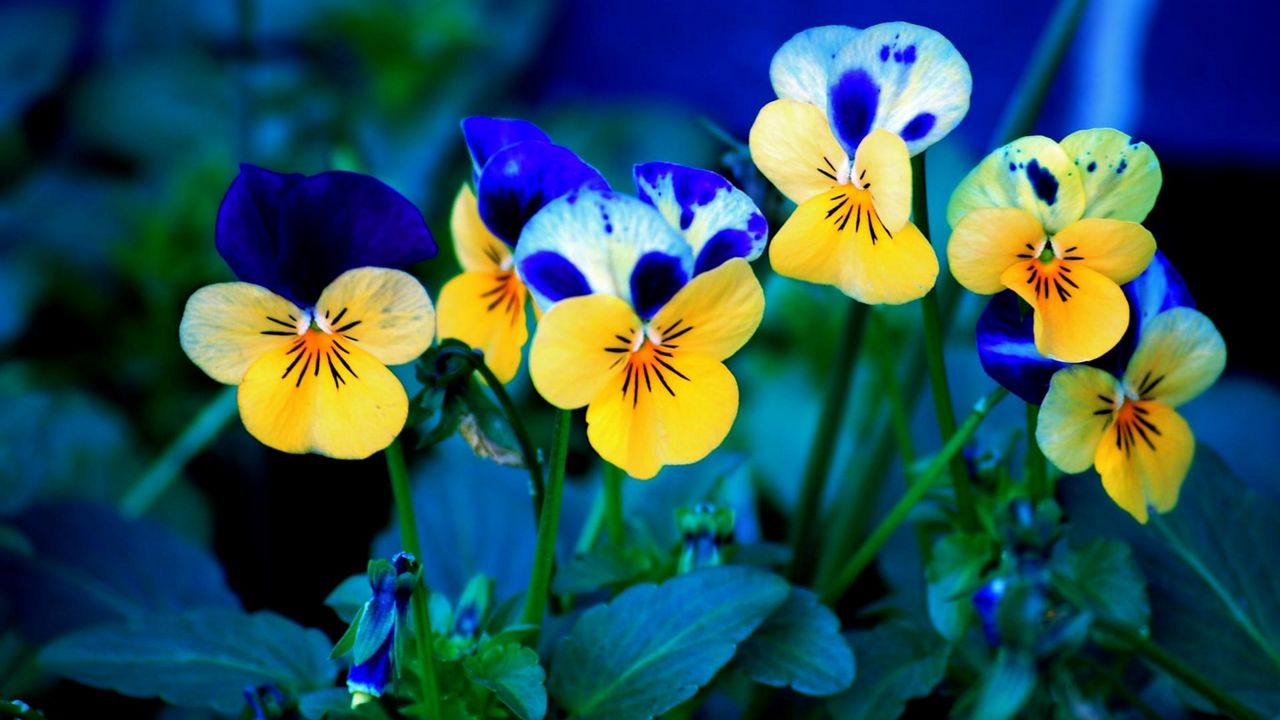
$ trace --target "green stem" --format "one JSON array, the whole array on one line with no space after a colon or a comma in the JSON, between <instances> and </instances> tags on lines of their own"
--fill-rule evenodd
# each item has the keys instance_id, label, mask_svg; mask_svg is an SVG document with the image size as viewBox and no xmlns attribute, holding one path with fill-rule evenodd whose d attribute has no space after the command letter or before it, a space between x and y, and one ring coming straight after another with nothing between
<instances>
[{"instance_id":1,"label":"green stem","mask_svg":"<svg viewBox=\"0 0 1280 720\"><path fill-rule=\"evenodd\" d=\"M556 540L564 488L566 462L571 421L571 410L556 410L549 469L550 473L546 498L543 504L538 526L533 567L521 616L521 623L529 625L540 625L546 610L555 555Z\"/></svg>"},{"instance_id":2,"label":"green stem","mask_svg":"<svg viewBox=\"0 0 1280 720\"><path fill-rule=\"evenodd\" d=\"M936 290L932 288L921 300L925 355L937 422L942 439L955 434L956 424L952 397L946 372L940 313ZM972 531L978 529L978 520L974 504L972 484L963 456L957 455L951 461L951 473L960 525L965 530ZM926 239L930 238L926 181L925 152L912 159L913 192L912 197L912 217L917 227Z\"/></svg>"},{"instance_id":3,"label":"green stem","mask_svg":"<svg viewBox=\"0 0 1280 720\"><path fill-rule=\"evenodd\" d=\"M473 367L483 378L494 394L516 436L531 480L531 494L534 510L535 522L541 518L545 491L545 486L538 451L534 445L517 409L501 383L480 356L468 351Z\"/></svg>"},{"instance_id":4,"label":"green stem","mask_svg":"<svg viewBox=\"0 0 1280 720\"><path fill-rule=\"evenodd\" d=\"M792 580L802 581L807 579L812 572L819 533L819 513L832 463L839 429L843 423L855 362L864 332L868 313L867 307L857 301L849 301L844 330L831 371L831 385L824 400L810 452L805 467L799 503L791 529L793 556L789 574Z\"/></svg>"},{"instance_id":5,"label":"green stem","mask_svg":"<svg viewBox=\"0 0 1280 720\"><path fill-rule=\"evenodd\" d=\"M1061 0L1039 41L1011 102L1006 108L993 139L993 147L1000 147L1018 138L1031 133L1042 106L1082 17L1087 0Z\"/></svg>"},{"instance_id":6,"label":"green stem","mask_svg":"<svg viewBox=\"0 0 1280 720\"><path fill-rule=\"evenodd\" d=\"M164 493L179 475L187 463L217 437L237 412L237 388L232 386L222 388L186 427L152 463L143 475L125 494L120 502L121 512L128 517L138 517L144 514Z\"/></svg>"},{"instance_id":7,"label":"green stem","mask_svg":"<svg viewBox=\"0 0 1280 720\"><path fill-rule=\"evenodd\" d=\"M962 448L994 406L1007 395L1007 390L1000 386L978 402L964 423L952 434L943 447L915 482L909 484L903 496L836 575L834 583L822 592L822 600L830 605L837 601L875 557L888 539L905 521L911 511L938 483L950 461L961 454Z\"/></svg>"},{"instance_id":8,"label":"green stem","mask_svg":"<svg viewBox=\"0 0 1280 720\"><path fill-rule=\"evenodd\" d=\"M1150 664L1164 671L1176 680L1215 705L1223 713L1237 720L1261 720L1261 716L1185 664L1179 659L1144 636L1124 625L1104 618L1095 618L1094 627L1120 641Z\"/></svg>"},{"instance_id":9,"label":"green stem","mask_svg":"<svg viewBox=\"0 0 1280 720\"><path fill-rule=\"evenodd\" d=\"M422 701L427 712L426 717L432 720L442 717L437 675L435 664L433 634L428 606L429 590L423 577L412 594L411 604L415 622L416 644L420 668L419 677L421 684ZM421 563L424 557L420 543L409 483L409 475L400 441L396 439L384 450L396 508L402 548Z\"/></svg>"},{"instance_id":10,"label":"green stem","mask_svg":"<svg viewBox=\"0 0 1280 720\"><path fill-rule=\"evenodd\" d=\"M609 541L612 545L619 546L623 544L625 533L625 526L622 494L625 475L621 469L605 461L603 470L605 521Z\"/></svg>"},{"instance_id":11,"label":"green stem","mask_svg":"<svg viewBox=\"0 0 1280 720\"><path fill-rule=\"evenodd\" d=\"M914 444L912 440L906 402L896 375L896 359L888 342L888 333L881 315L873 314L871 321L871 345L878 363L880 384L889 407L891 425L904 469L908 468L915 458Z\"/></svg>"},{"instance_id":12,"label":"green stem","mask_svg":"<svg viewBox=\"0 0 1280 720\"><path fill-rule=\"evenodd\" d=\"M1028 487L1030 498L1034 503L1054 495L1049 486L1045 457L1039 447L1036 436L1039 406L1026 403L1026 431L1027 435L1026 456Z\"/></svg>"}]
</instances>

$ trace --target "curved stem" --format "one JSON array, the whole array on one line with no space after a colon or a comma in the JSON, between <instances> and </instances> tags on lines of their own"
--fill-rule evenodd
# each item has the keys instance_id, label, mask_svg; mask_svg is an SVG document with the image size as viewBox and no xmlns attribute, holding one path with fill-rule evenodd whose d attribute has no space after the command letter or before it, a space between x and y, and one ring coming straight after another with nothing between
<instances>
[{"instance_id":1,"label":"curved stem","mask_svg":"<svg viewBox=\"0 0 1280 720\"><path fill-rule=\"evenodd\" d=\"M837 436L845 415L854 366L864 333L868 311L864 304L850 300L845 325L831 372L831 384L822 406L814 439L805 467L799 503L791 527L793 558L789 573L791 579L799 581L807 579L813 570L818 534L819 514L834 454Z\"/></svg>"},{"instance_id":2,"label":"curved stem","mask_svg":"<svg viewBox=\"0 0 1280 720\"><path fill-rule=\"evenodd\" d=\"M166 491L188 462L218 436L237 412L237 387L228 386L221 389L151 464L138 481L125 493L120 502L121 512L128 517L138 517L144 514Z\"/></svg>"},{"instance_id":3,"label":"curved stem","mask_svg":"<svg viewBox=\"0 0 1280 720\"><path fill-rule=\"evenodd\" d=\"M936 289L931 289L921 300L925 353L936 417L941 438L949 438L957 430L952 397L946 372L940 313ZM978 529L978 520L974 504L972 484L963 456L957 455L951 461L951 474L960 524L963 529L971 531ZM926 239L930 239L926 182L925 153L921 154L912 159L913 192L912 197L912 219Z\"/></svg>"},{"instance_id":4,"label":"curved stem","mask_svg":"<svg viewBox=\"0 0 1280 720\"><path fill-rule=\"evenodd\" d=\"M433 719L442 717L441 707L435 663L433 634L428 606L429 590L423 577L412 593L411 601L416 637L417 652L420 665L419 679L421 684L422 700L427 712L425 717ZM397 438L384 452L396 507L402 547L421 563L423 558L409 484L408 471L400 442Z\"/></svg>"},{"instance_id":5,"label":"curved stem","mask_svg":"<svg viewBox=\"0 0 1280 720\"><path fill-rule=\"evenodd\" d=\"M521 616L521 623L529 625L540 625L546 610L554 561L557 534L564 488L566 462L571 421L571 410L557 410L555 416L547 491L539 520L532 572Z\"/></svg>"},{"instance_id":6,"label":"curved stem","mask_svg":"<svg viewBox=\"0 0 1280 720\"><path fill-rule=\"evenodd\" d=\"M625 475L621 469L604 460L603 476L604 504L605 521L609 542L614 545L622 545L625 537L625 525L622 494Z\"/></svg>"},{"instance_id":7,"label":"curved stem","mask_svg":"<svg viewBox=\"0 0 1280 720\"><path fill-rule=\"evenodd\" d=\"M1104 618L1095 618L1094 627L1120 641L1149 663L1162 670L1181 683L1215 705L1223 713L1237 720L1261 720L1261 716L1188 666L1179 659L1144 636L1124 625Z\"/></svg>"},{"instance_id":8,"label":"curved stem","mask_svg":"<svg viewBox=\"0 0 1280 720\"><path fill-rule=\"evenodd\" d=\"M830 588L823 589L822 600L830 605L837 601L875 557L888 539L905 521L911 511L938 483L950 461L960 453L965 444L994 406L1009 393L1001 386L978 402L966 420L953 434L916 481L909 484L903 496L838 573Z\"/></svg>"},{"instance_id":9,"label":"curved stem","mask_svg":"<svg viewBox=\"0 0 1280 720\"><path fill-rule=\"evenodd\" d=\"M1011 102L1006 108L993 139L993 147L1000 147L1020 137L1031 133L1042 106L1082 17L1088 0L1061 0L1039 41Z\"/></svg>"}]
</instances>

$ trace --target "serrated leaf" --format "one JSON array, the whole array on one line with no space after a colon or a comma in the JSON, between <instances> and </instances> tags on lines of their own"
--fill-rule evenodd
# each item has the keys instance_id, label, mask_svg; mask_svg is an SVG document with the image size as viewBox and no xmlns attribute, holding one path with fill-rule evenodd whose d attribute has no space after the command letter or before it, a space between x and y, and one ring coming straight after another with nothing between
<instances>
[{"instance_id":1,"label":"serrated leaf","mask_svg":"<svg viewBox=\"0 0 1280 720\"><path fill-rule=\"evenodd\" d=\"M601 588L635 579L652 569L654 562L652 557L639 548L617 546L606 544L590 552L575 556L558 568L554 578L552 588L554 593L562 595L576 595L591 592Z\"/></svg>"},{"instance_id":2,"label":"serrated leaf","mask_svg":"<svg viewBox=\"0 0 1280 720\"><path fill-rule=\"evenodd\" d=\"M332 609L343 622L350 623L357 612L363 607L365 602L371 597L370 583L366 574L356 574L345 579L325 598L324 604Z\"/></svg>"},{"instance_id":3,"label":"serrated leaf","mask_svg":"<svg viewBox=\"0 0 1280 720\"><path fill-rule=\"evenodd\" d=\"M819 603L815 594L806 589L792 588L790 595L739 648L737 660L741 667L755 681L775 687L789 686L799 693L814 696L827 696L843 691L854 681L855 661L852 650L841 635L839 620L831 610Z\"/></svg>"},{"instance_id":4,"label":"serrated leaf","mask_svg":"<svg viewBox=\"0 0 1280 720\"><path fill-rule=\"evenodd\" d=\"M991 558L993 550L990 538L983 535L957 533L943 538L936 544L926 571L929 618L938 632L953 642L961 638L974 614L971 595L977 588L983 569Z\"/></svg>"},{"instance_id":5,"label":"serrated leaf","mask_svg":"<svg viewBox=\"0 0 1280 720\"><path fill-rule=\"evenodd\" d=\"M522 720L541 720L547 712L546 690L544 686L545 674L534 651L515 643L497 643L489 642L481 646L475 655L468 657L464 664L468 677L477 684L494 692L502 703Z\"/></svg>"},{"instance_id":6,"label":"serrated leaf","mask_svg":"<svg viewBox=\"0 0 1280 720\"><path fill-rule=\"evenodd\" d=\"M595 607L584 613L556 649L549 687L559 704L575 717L616 720L649 719L688 699L732 658L738 644L747 637L788 597L789 585L779 577L757 569L738 566L723 566L695 571L658 585L644 584L627 589L609 603Z\"/></svg>"},{"instance_id":7,"label":"serrated leaf","mask_svg":"<svg viewBox=\"0 0 1280 720\"><path fill-rule=\"evenodd\" d=\"M41 644L65 632L95 624L191 608L239 608L239 602L226 586L221 568L207 552L186 542L164 527L147 520L125 520L113 507L81 502L34 505L11 522L28 539L35 552L24 556L0 548L0 577L6 578L0 590L11 606L13 619L31 641Z\"/></svg>"},{"instance_id":8,"label":"serrated leaf","mask_svg":"<svg viewBox=\"0 0 1280 720\"><path fill-rule=\"evenodd\" d=\"M251 615L235 610L200 610L178 614L158 615L86 629L62 637L47 646L40 655L41 666L47 671L98 688L109 689L133 697L156 697L175 705L209 708L229 715L244 707L243 689L271 683L290 695L331 685L337 668L328 658L329 640L321 631L303 628L284 617L265 611Z\"/></svg>"},{"instance_id":9,"label":"serrated leaf","mask_svg":"<svg viewBox=\"0 0 1280 720\"><path fill-rule=\"evenodd\" d=\"M928 695L945 674L950 646L932 630L919 627L905 620L895 619L868 630L855 631L847 636L858 659L857 677L850 689L828 701L827 708L834 720L894 720L900 716L908 700Z\"/></svg>"},{"instance_id":10,"label":"serrated leaf","mask_svg":"<svg viewBox=\"0 0 1280 720\"><path fill-rule=\"evenodd\" d=\"M1118 540L1099 538L1083 544L1077 548L1066 542L1056 545L1051 567L1051 573L1060 589L1070 600L1098 616L1136 628L1146 628L1150 615L1145 580L1128 545Z\"/></svg>"}]
</instances>

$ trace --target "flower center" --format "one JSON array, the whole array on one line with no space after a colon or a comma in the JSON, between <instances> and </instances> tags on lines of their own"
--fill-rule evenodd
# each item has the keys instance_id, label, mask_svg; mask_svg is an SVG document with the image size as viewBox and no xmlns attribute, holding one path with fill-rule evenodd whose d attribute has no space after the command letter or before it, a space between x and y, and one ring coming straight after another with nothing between
<instances>
[{"instance_id":1,"label":"flower center","mask_svg":"<svg viewBox=\"0 0 1280 720\"><path fill-rule=\"evenodd\" d=\"M638 329L629 328L626 332L614 335L619 344L604 348L605 352L619 355L610 368L625 363L622 393L624 399L630 396L633 409L637 406L641 395L653 393L655 387L673 397L677 394L678 380L690 382L690 378L677 368L678 360L679 339L695 328L679 319L662 328L654 324Z\"/></svg>"},{"instance_id":2,"label":"flower center","mask_svg":"<svg viewBox=\"0 0 1280 720\"><path fill-rule=\"evenodd\" d=\"M830 206L826 213L826 217L841 233L850 228L856 234L867 234L874 245L884 238L892 239L893 235L881 219L876 209L871 193L866 189L851 185L844 185L832 189L831 194L827 196Z\"/></svg>"},{"instance_id":3,"label":"flower center","mask_svg":"<svg viewBox=\"0 0 1280 720\"><path fill-rule=\"evenodd\" d=\"M1115 446L1129 456L1140 444L1145 446L1151 451L1156 451L1162 435L1160 430L1152 419L1147 400L1129 398L1127 392L1125 397L1118 399L1100 394L1096 396L1106 404L1103 408L1094 412L1095 415L1106 415L1108 423L1115 421Z\"/></svg>"},{"instance_id":4,"label":"flower center","mask_svg":"<svg viewBox=\"0 0 1280 720\"><path fill-rule=\"evenodd\" d=\"M263 335L296 336L285 355L289 362L281 374L281 381L293 380L295 387L300 387L309 374L314 378L319 377L323 366L337 390L348 383L349 379L358 377L346 358L351 352L339 339L354 343L360 341L350 333L361 324L362 320L350 318L347 307L335 312L316 308L305 310L298 318L288 314L287 320L266 315L266 320L272 324L271 329L260 331Z\"/></svg>"},{"instance_id":5,"label":"flower center","mask_svg":"<svg viewBox=\"0 0 1280 720\"><path fill-rule=\"evenodd\" d=\"M525 289L523 284L517 275L513 270L505 269L493 274L493 287L481 294L481 298L487 302L487 312L500 312L510 315L510 320L513 325L519 314L517 310L523 306Z\"/></svg>"},{"instance_id":6,"label":"flower center","mask_svg":"<svg viewBox=\"0 0 1280 720\"><path fill-rule=\"evenodd\" d=\"M1086 259L1077 253L1077 245L1059 249L1052 238L1047 238L1036 244L1025 243L1026 251L1016 255L1018 259L1027 261L1023 269L1028 273L1025 282L1029 285L1033 285L1036 296L1046 298L1056 297L1062 302L1067 302L1079 286L1071 278L1072 270L1070 264Z\"/></svg>"}]
</instances>

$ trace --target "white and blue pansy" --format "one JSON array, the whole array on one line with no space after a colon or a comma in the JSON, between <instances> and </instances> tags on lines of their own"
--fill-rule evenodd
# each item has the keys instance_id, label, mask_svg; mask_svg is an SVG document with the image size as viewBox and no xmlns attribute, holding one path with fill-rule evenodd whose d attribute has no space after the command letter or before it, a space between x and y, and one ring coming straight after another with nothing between
<instances>
[{"instance_id":1,"label":"white and blue pansy","mask_svg":"<svg viewBox=\"0 0 1280 720\"><path fill-rule=\"evenodd\" d=\"M478 184L481 171L492 156L504 148L520 142L531 141L550 142L550 137L533 123L522 119L476 116L464 118L461 122L462 133L472 161L474 181Z\"/></svg>"},{"instance_id":2,"label":"white and blue pansy","mask_svg":"<svg viewBox=\"0 0 1280 720\"><path fill-rule=\"evenodd\" d=\"M540 307L544 309L565 298L598 293L612 294L630 303L640 318L648 320L693 277L695 261L690 245L653 206L623 194L586 189L572 192L548 204L527 223L516 251L516 268Z\"/></svg>"},{"instance_id":3,"label":"white and blue pansy","mask_svg":"<svg viewBox=\"0 0 1280 720\"><path fill-rule=\"evenodd\" d=\"M837 138L852 156L864 136L880 127L898 135L906 142L911 155L917 154L944 137L961 121L969 108L972 80L968 64L951 43L936 31L910 23L895 22L876 25L862 30L838 55L831 68L831 83L828 95L828 115Z\"/></svg>"},{"instance_id":4,"label":"white and blue pansy","mask_svg":"<svg viewBox=\"0 0 1280 720\"><path fill-rule=\"evenodd\" d=\"M742 257L749 261L758 258L766 246L768 235L767 222L750 198L718 173L666 162L650 162L635 165L633 173L639 199L655 208L669 224L683 235L694 255L694 275L713 269L731 258Z\"/></svg>"},{"instance_id":5,"label":"white and blue pansy","mask_svg":"<svg viewBox=\"0 0 1280 720\"><path fill-rule=\"evenodd\" d=\"M827 95L831 82L830 75L832 66L842 50L854 40L859 31L849 26L832 25L811 28L798 33L789 40L775 53L770 66L770 78L773 89L779 98L805 102L825 108Z\"/></svg>"}]
</instances>

